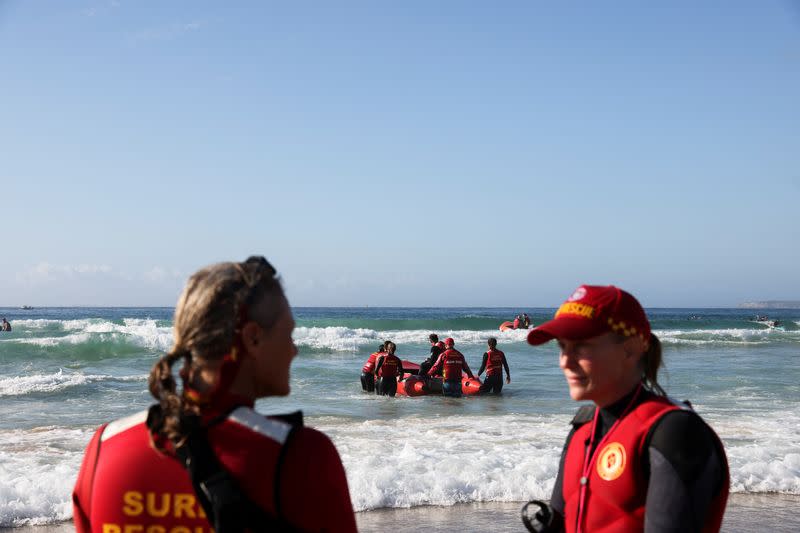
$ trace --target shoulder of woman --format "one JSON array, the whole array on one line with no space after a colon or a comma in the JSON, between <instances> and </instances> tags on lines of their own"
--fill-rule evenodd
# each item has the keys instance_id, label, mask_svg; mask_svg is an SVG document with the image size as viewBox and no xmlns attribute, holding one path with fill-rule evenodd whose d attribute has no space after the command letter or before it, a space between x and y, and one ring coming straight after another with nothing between
<instances>
[{"instance_id":1,"label":"shoulder of woman","mask_svg":"<svg viewBox=\"0 0 800 533\"><path fill-rule=\"evenodd\" d=\"M334 461L340 464L341 462L337 449L329 437L320 431L310 427L304 426L296 429L288 444L290 448L287 452L287 459L290 451L291 454L304 462L314 462L319 464L319 462Z\"/></svg>"},{"instance_id":2,"label":"shoulder of woman","mask_svg":"<svg viewBox=\"0 0 800 533\"><path fill-rule=\"evenodd\" d=\"M649 433L649 444L663 452L675 449L688 449L707 448L713 445L713 439L711 430L698 414L691 410L682 409L671 411L665 414L654 424Z\"/></svg>"}]
</instances>

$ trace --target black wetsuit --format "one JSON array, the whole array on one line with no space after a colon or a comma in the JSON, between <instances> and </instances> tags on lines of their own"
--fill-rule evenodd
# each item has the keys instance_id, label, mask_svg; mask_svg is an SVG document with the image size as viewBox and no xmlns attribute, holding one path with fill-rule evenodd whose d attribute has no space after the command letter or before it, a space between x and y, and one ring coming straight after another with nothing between
<instances>
[{"instance_id":1,"label":"black wetsuit","mask_svg":"<svg viewBox=\"0 0 800 533\"><path fill-rule=\"evenodd\" d=\"M483 393L489 392L493 394L500 394L503 387L503 377L502 372L498 372L495 374L486 376L480 387L480 392ZM478 375L482 374L486 367L488 360L489 352L484 352L482 362L479 370ZM502 362L506 375L510 377L510 371L505 356L503 356Z\"/></svg>"},{"instance_id":2,"label":"black wetsuit","mask_svg":"<svg viewBox=\"0 0 800 533\"><path fill-rule=\"evenodd\" d=\"M443 350L435 344L431 346L430 354L429 358L424 361L420 364L419 375L426 376L431 367L435 364Z\"/></svg>"},{"instance_id":3,"label":"black wetsuit","mask_svg":"<svg viewBox=\"0 0 800 533\"><path fill-rule=\"evenodd\" d=\"M711 431L698 415L691 411L682 410L668 412L652 428L647 436L641 466L648 480L645 519L645 533L697 532L701 530L712 500L719 492L725 479L725 465ZM590 423L594 410L592 406L585 406L577 413L563 449L558 472L550 504L557 514L547 533L564 531L563 516L565 504L562 491L564 466L567 449L576 429L586 423ZM610 429L628 405L635 391L609 406L600 410L597 427L597 444ZM642 392L634 405L653 395L649 392Z\"/></svg>"},{"instance_id":4,"label":"black wetsuit","mask_svg":"<svg viewBox=\"0 0 800 533\"><path fill-rule=\"evenodd\" d=\"M379 395L388 395L392 397L396 396L397 385L397 381L400 376L382 377L378 376L375 382L375 393ZM385 360L385 356L378 358L375 370L376 375L377 375Z\"/></svg>"},{"instance_id":5,"label":"black wetsuit","mask_svg":"<svg viewBox=\"0 0 800 533\"><path fill-rule=\"evenodd\" d=\"M373 373L362 372L360 378L363 390L369 392L373 392L375 389L375 377Z\"/></svg>"},{"instance_id":6,"label":"black wetsuit","mask_svg":"<svg viewBox=\"0 0 800 533\"><path fill-rule=\"evenodd\" d=\"M394 377L379 377L376 382L375 386L375 390L376 394L381 395L387 395L392 397L396 395L397 387L397 379Z\"/></svg>"}]
</instances>

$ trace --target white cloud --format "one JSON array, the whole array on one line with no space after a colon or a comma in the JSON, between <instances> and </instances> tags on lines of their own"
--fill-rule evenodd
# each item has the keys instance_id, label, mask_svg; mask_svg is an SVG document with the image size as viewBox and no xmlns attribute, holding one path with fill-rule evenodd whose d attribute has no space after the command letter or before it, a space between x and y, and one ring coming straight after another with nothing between
<instances>
[{"instance_id":1,"label":"white cloud","mask_svg":"<svg viewBox=\"0 0 800 533\"><path fill-rule=\"evenodd\" d=\"M87 17L94 17L101 14L105 14L105 13L115 9L121 7L121 2L117 0L110 0L112 1L101 4L96 5L86 8L82 10L82 14Z\"/></svg>"},{"instance_id":2,"label":"white cloud","mask_svg":"<svg viewBox=\"0 0 800 533\"><path fill-rule=\"evenodd\" d=\"M143 29L133 33L130 36L130 40L135 43L143 42L160 41L175 39L185 34L199 30L205 26L205 22L201 21L193 21L186 23L175 23L167 25Z\"/></svg>"},{"instance_id":3,"label":"white cloud","mask_svg":"<svg viewBox=\"0 0 800 533\"><path fill-rule=\"evenodd\" d=\"M54 264L46 261L42 261L23 272L17 273L16 278L18 282L29 286L82 278L86 279L102 277L119 279L129 282L136 281L152 283L172 283L176 281L183 281L186 275L178 269L159 266L155 266L139 274L132 275L118 270L107 264L92 264L84 263L71 265L63 264Z\"/></svg>"},{"instance_id":4,"label":"white cloud","mask_svg":"<svg viewBox=\"0 0 800 533\"><path fill-rule=\"evenodd\" d=\"M25 271L17 274L17 281L29 285L49 282L72 278L79 276L86 276L109 275L113 273L113 269L109 265L103 264L80 264L74 265L54 264L43 261Z\"/></svg>"},{"instance_id":5,"label":"white cloud","mask_svg":"<svg viewBox=\"0 0 800 533\"><path fill-rule=\"evenodd\" d=\"M67 264L41 261L7 279L0 279L0 294L5 302L38 306L61 305L173 305L186 279L185 273L178 269L162 266L154 266L146 270L126 270L133 265L114 266L100 263L83 263Z\"/></svg>"},{"instance_id":6,"label":"white cloud","mask_svg":"<svg viewBox=\"0 0 800 533\"><path fill-rule=\"evenodd\" d=\"M144 273L142 277L146 281L153 283L158 283L169 282L177 280L181 280L182 281L185 276L182 272L176 269L169 269L159 266L155 266Z\"/></svg>"}]
</instances>

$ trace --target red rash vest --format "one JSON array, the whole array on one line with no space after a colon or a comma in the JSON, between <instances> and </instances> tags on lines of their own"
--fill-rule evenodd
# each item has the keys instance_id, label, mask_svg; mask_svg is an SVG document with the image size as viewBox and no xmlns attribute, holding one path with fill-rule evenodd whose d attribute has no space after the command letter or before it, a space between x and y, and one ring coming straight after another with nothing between
<instances>
[{"instance_id":1,"label":"red rash vest","mask_svg":"<svg viewBox=\"0 0 800 533\"><path fill-rule=\"evenodd\" d=\"M581 485L587 445L593 424L586 423L576 430L568 447L564 465L563 488L565 527L568 533L577 532L608 533L620 531L643 531L648 483L641 466L646 438L650 430L663 415L681 408L662 397L653 397L642 402L620 419L619 424L601 440L589 462L588 481L581 524L577 523L578 519ZM724 488L712 501L702 531L719 531L727 499L729 481L726 468Z\"/></svg>"},{"instance_id":2,"label":"red rash vest","mask_svg":"<svg viewBox=\"0 0 800 533\"><path fill-rule=\"evenodd\" d=\"M333 443L322 432L301 426L287 439L292 426L281 420L268 418L247 407L238 407L225 420L208 428L208 440L220 462L250 499L270 515L279 515L294 527L305 531L356 532L356 525L343 466ZM195 494L187 472L178 460L155 449L151 443L149 431L145 423L148 412L144 411L100 427L88 445L73 493L74 523L78 533L210 533L211 527ZM277 475L281 509L275 510L275 485Z\"/></svg>"}]
</instances>

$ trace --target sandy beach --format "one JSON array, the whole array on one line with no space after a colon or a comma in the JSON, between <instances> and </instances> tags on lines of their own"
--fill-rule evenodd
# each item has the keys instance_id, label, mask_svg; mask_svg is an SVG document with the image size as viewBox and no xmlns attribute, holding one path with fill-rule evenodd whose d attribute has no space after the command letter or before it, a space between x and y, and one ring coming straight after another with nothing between
<instances>
[{"instance_id":1,"label":"sandy beach","mask_svg":"<svg viewBox=\"0 0 800 533\"><path fill-rule=\"evenodd\" d=\"M524 531L520 516L522 504L517 502L505 503L488 502L456 505L449 507L420 507L409 509L383 509L356 514L360 532L378 532L392 530L396 532L411 533L418 531L422 525L428 531L442 532L449 531L492 531L501 532ZM800 532L800 496L776 494L735 494L730 497L721 531L733 533L752 532L756 523L759 530L777 532Z\"/></svg>"},{"instance_id":2,"label":"sandy beach","mask_svg":"<svg viewBox=\"0 0 800 533\"><path fill-rule=\"evenodd\" d=\"M490 531L501 532L524 531L520 516L521 502L487 502L455 505L449 507L429 506L410 508L394 508L360 512L356 514L359 529L362 533L392 531L399 533L415 533L422 527L431 532L468 531ZM757 530L779 533L800 531L800 496L779 494L732 494L729 500L722 531L728 533L743 533L753 531L757 523ZM74 530L72 522L54 525L21 527L5 530L23 533L66 533Z\"/></svg>"}]
</instances>

